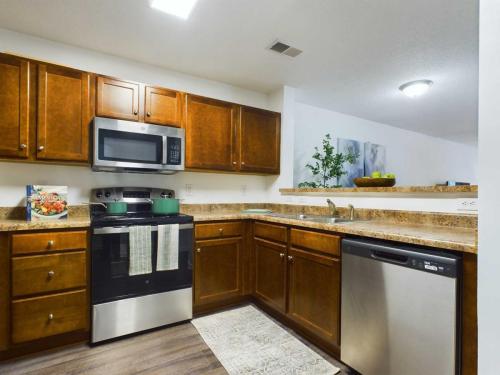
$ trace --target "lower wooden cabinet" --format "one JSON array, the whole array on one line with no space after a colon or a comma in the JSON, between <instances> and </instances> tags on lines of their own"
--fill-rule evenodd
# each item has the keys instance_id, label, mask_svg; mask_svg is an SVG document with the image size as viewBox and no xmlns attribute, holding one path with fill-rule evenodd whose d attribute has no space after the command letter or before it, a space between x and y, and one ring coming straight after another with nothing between
<instances>
[{"instance_id":1,"label":"lower wooden cabinet","mask_svg":"<svg viewBox=\"0 0 500 375\"><path fill-rule=\"evenodd\" d=\"M231 238L207 240L196 241L195 250L194 281L194 303L195 307L213 303L226 301L242 295L242 280L241 269L242 249L243 241L241 237L236 238Z\"/></svg>"},{"instance_id":2,"label":"lower wooden cabinet","mask_svg":"<svg viewBox=\"0 0 500 375\"><path fill-rule=\"evenodd\" d=\"M290 317L305 329L329 342L340 345L340 260L334 257L322 255L303 250L291 248L289 252L289 287L288 291L289 303L288 313Z\"/></svg>"},{"instance_id":3,"label":"lower wooden cabinet","mask_svg":"<svg viewBox=\"0 0 500 375\"><path fill-rule=\"evenodd\" d=\"M66 344L88 340L89 317L88 260L87 253L88 233L86 229L75 229L71 230L53 230L22 232L0 233L0 360L20 355L47 349Z\"/></svg>"},{"instance_id":4,"label":"lower wooden cabinet","mask_svg":"<svg viewBox=\"0 0 500 375\"><path fill-rule=\"evenodd\" d=\"M279 311L284 313L286 309L286 272L287 262L286 258L287 246L260 239L255 239L255 295L265 303Z\"/></svg>"}]
</instances>

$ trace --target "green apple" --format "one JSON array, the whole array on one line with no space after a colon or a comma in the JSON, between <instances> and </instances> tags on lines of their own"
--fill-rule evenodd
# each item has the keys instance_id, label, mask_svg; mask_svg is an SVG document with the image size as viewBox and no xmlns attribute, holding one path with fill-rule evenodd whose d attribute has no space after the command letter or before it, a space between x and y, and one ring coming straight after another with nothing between
<instances>
[{"instance_id":1,"label":"green apple","mask_svg":"<svg viewBox=\"0 0 500 375\"><path fill-rule=\"evenodd\" d=\"M372 178L380 178L382 177L382 173L379 171L373 171L371 175Z\"/></svg>"},{"instance_id":2,"label":"green apple","mask_svg":"<svg viewBox=\"0 0 500 375\"><path fill-rule=\"evenodd\" d=\"M394 179L396 177L395 174L391 173L387 173L382 177L387 178Z\"/></svg>"}]
</instances>

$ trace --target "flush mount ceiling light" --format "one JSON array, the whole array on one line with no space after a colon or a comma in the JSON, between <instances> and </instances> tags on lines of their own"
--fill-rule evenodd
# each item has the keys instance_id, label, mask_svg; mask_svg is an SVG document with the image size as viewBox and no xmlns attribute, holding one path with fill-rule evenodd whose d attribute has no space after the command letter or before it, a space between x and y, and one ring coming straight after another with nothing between
<instances>
[{"instance_id":1,"label":"flush mount ceiling light","mask_svg":"<svg viewBox=\"0 0 500 375\"><path fill-rule=\"evenodd\" d=\"M153 8L161 11L178 17L184 19L188 19L189 15L197 1L198 0L152 0L151 5L149 5Z\"/></svg>"},{"instance_id":2,"label":"flush mount ceiling light","mask_svg":"<svg viewBox=\"0 0 500 375\"><path fill-rule=\"evenodd\" d=\"M433 83L431 80L418 80L410 82L404 84L399 87L399 90L403 92L407 97L414 98L420 96L424 94L428 91L430 87Z\"/></svg>"}]
</instances>

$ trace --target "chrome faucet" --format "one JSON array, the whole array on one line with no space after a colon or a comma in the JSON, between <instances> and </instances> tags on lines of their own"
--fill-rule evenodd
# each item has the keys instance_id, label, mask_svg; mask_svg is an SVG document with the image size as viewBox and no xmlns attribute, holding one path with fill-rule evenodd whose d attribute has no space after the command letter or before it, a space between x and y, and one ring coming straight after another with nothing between
<instances>
[{"instance_id":1,"label":"chrome faucet","mask_svg":"<svg viewBox=\"0 0 500 375\"><path fill-rule=\"evenodd\" d=\"M353 205L352 204L348 204L347 209L348 207L349 213L349 220L353 221L355 217L355 210Z\"/></svg>"},{"instance_id":2,"label":"chrome faucet","mask_svg":"<svg viewBox=\"0 0 500 375\"><path fill-rule=\"evenodd\" d=\"M329 199L327 199L327 203L329 207L331 217L336 217L337 215L337 210L336 206L333 201L332 201Z\"/></svg>"}]
</instances>

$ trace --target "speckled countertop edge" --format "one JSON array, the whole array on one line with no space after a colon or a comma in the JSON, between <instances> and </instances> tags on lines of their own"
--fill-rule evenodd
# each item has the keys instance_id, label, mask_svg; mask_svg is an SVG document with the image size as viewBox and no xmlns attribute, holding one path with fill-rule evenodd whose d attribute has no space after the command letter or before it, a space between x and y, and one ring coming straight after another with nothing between
<instances>
[{"instance_id":1,"label":"speckled countertop edge","mask_svg":"<svg viewBox=\"0 0 500 375\"><path fill-rule=\"evenodd\" d=\"M372 220L338 224L330 224L307 222L300 220L257 214L227 213L207 213L199 214L193 213L194 222L200 222L249 219L264 221L301 227L324 230L344 234L360 236L432 247L437 248L477 254L477 230L470 228L463 228L439 226L434 226L418 224L404 224Z\"/></svg>"}]
</instances>

